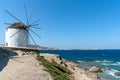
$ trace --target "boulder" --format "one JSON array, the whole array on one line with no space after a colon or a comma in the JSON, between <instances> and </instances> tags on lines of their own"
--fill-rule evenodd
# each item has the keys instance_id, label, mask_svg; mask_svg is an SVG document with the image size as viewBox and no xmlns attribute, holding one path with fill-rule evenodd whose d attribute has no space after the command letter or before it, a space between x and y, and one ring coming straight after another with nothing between
<instances>
[{"instance_id":1,"label":"boulder","mask_svg":"<svg viewBox=\"0 0 120 80\"><path fill-rule=\"evenodd\" d=\"M97 66L93 66L93 67L88 70L88 71L92 72L99 73L103 72L101 68L102 67Z\"/></svg>"},{"instance_id":2,"label":"boulder","mask_svg":"<svg viewBox=\"0 0 120 80\"><path fill-rule=\"evenodd\" d=\"M120 72L116 72L115 74L116 76L120 76Z\"/></svg>"}]
</instances>

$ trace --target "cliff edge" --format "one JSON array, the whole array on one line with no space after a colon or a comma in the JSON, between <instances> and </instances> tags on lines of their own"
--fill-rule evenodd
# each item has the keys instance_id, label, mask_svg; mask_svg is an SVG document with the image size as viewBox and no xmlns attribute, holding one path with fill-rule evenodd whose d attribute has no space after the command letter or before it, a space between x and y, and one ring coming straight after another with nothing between
<instances>
[{"instance_id":1,"label":"cliff edge","mask_svg":"<svg viewBox=\"0 0 120 80\"><path fill-rule=\"evenodd\" d=\"M62 66L70 70L71 72L72 73L68 75L71 75L69 76L71 79L72 80L100 80L100 78L94 73L92 73L83 69L78 67L77 64L71 61L66 60L61 58L59 55L53 54L41 54L39 55L43 57L50 62L54 62L58 63L58 65Z\"/></svg>"},{"instance_id":2,"label":"cliff edge","mask_svg":"<svg viewBox=\"0 0 120 80\"><path fill-rule=\"evenodd\" d=\"M36 59L35 55L28 54L24 55L21 54L24 54L24 51L20 51L20 50L15 51L0 49L0 56L1 54L0 61L0 80L53 80L53 79L47 71L45 71L43 65L40 65L40 62L37 60Z\"/></svg>"},{"instance_id":3,"label":"cliff edge","mask_svg":"<svg viewBox=\"0 0 120 80\"><path fill-rule=\"evenodd\" d=\"M51 54L40 54L36 51L26 50L8 50L0 48L0 80L100 80L95 74L90 72L86 71L83 69L77 67L76 63L62 59L59 55Z\"/></svg>"}]
</instances>

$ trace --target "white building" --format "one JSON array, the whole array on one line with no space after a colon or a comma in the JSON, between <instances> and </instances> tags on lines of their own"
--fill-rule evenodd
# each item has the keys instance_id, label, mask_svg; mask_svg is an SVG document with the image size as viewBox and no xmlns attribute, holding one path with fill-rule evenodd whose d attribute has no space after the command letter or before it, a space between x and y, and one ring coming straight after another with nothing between
<instances>
[{"instance_id":1,"label":"white building","mask_svg":"<svg viewBox=\"0 0 120 80\"><path fill-rule=\"evenodd\" d=\"M15 22L15 23L11 25L8 27L7 27L6 31L5 35L6 33L5 40L5 45L8 47L27 47L28 45L28 30L26 29L25 28L20 22Z\"/></svg>"}]
</instances>

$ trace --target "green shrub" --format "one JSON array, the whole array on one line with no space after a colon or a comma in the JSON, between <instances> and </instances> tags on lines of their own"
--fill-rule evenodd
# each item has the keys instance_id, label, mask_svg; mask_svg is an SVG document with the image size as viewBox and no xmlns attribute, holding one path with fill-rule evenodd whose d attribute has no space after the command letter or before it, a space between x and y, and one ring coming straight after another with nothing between
<instances>
[{"instance_id":1,"label":"green shrub","mask_svg":"<svg viewBox=\"0 0 120 80\"><path fill-rule=\"evenodd\" d=\"M42 64L46 69L44 70L48 71L53 78L55 80L71 80L69 76L70 73L71 75L71 71L64 67L59 65L55 62L50 62L45 59L39 55L39 52L37 55L37 58Z\"/></svg>"}]
</instances>

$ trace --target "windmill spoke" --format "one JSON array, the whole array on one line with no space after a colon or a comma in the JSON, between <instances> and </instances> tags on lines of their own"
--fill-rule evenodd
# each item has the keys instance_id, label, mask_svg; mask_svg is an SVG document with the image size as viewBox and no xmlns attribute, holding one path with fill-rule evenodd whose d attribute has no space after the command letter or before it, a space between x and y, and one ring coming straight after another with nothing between
<instances>
[{"instance_id":1,"label":"windmill spoke","mask_svg":"<svg viewBox=\"0 0 120 80\"><path fill-rule=\"evenodd\" d=\"M27 11L26 4L24 3L25 14L27 22L27 26L29 24Z\"/></svg>"},{"instance_id":2,"label":"windmill spoke","mask_svg":"<svg viewBox=\"0 0 120 80\"><path fill-rule=\"evenodd\" d=\"M33 14L33 10L29 18L28 22L30 22Z\"/></svg>"},{"instance_id":3,"label":"windmill spoke","mask_svg":"<svg viewBox=\"0 0 120 80\"><path fill-rule=\"evenodd\" d=\"M32 28L41 29L41 28L35 26L38 26L40 24L34 24L29 26Z\"/></svg>"},{"instance_id":4,"label":"windmill spoke","mask_svg":"<svg viewBox=\"0 0 120 80\"><path fill-rule=\"evenodd\" d=\"M12 23L3 23L7 25L12 25Z\"/></svg>"},{"instance_id":5,"label":"windmill spoke","mask_svg":"<svg viewBox=\"0 0 120 80\"><path fill-rule=\"evenodd\" d=\"M5 10L5 12L6 12L14 18L24 25L25 24L16 17L9 12L10 11Z\"/></svg>"},{"instance_id":6,"label":"windmill spoke","mask_svg":"<svg viewBox=\"0 0 120 80\"><path fill-rule=\"evenodd\" d=\"M30 25L34 25L32 24L39 22L41 20L39 19L35 21L30 24Z\"/></svg>"},{"instance_id":7,"label":"windmill spoke","mask_svg":"<svg viewBox=\"0 0 120 80\"><path fill-rule=\"evenodd\" d=\"M20 30L21 32L20 28L19 30L9 37L11 38L16 35Z\"/></svg>"},{"instance_id":8,"label":"windmill spoke","mask_svg":"<svg viewBox=\"0 0 120 80\"><path fill-rule=\"evenodd\" d=\"M34 26L38 26L40 24L34 24L30 25L30 27Z\"/></svg>"},{"instance_id":9,"label":"windmill spoke","mask_svg":"<svg viewBox=\"0 0 120 80\"><path fill-rule=\"evenodd\" d=\"M40 29L42 28L36 27L30 27L33 28Z\"/></svg>"},{"instance_id":10,"label":"windmill spoke","mask_svg":"<svg viewBox=\"0 0 120 80\"><path fill-rule=\"evenodd\" d=\"M30 33L29 31L28 34L32 40L35 45L36 45L36 43Z\"/></svg>"},{"instance_id":11,"label":"windmill spoke","mask_svg":"<svg viewBox=\"0 0 120 80\"><path fill-rule=\"evenodd\" d=\"M37 37L41 39L41 37L39 35L29 28L29 30L33 32Z\"/></svg>"}]
</instances>

